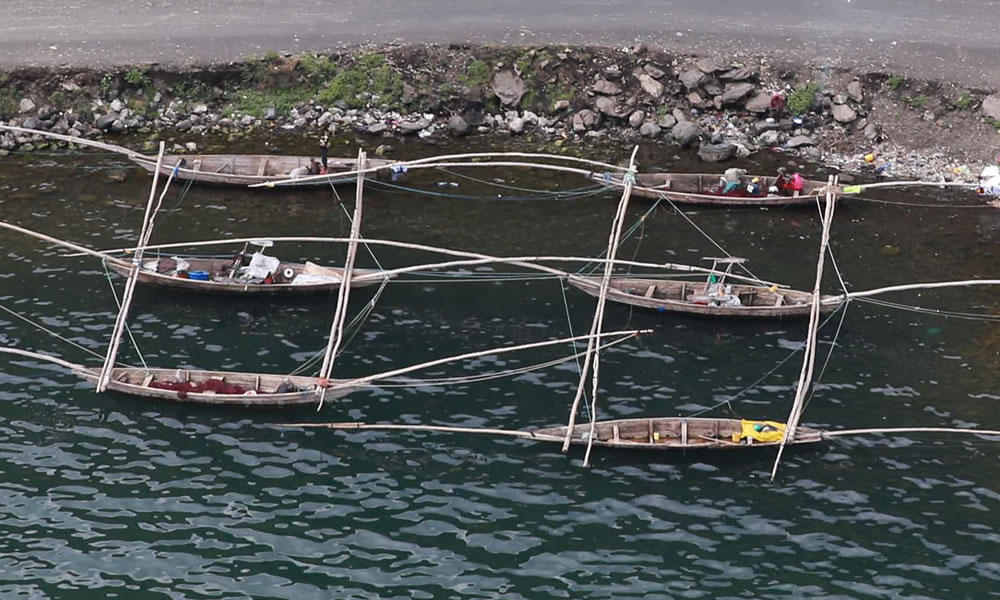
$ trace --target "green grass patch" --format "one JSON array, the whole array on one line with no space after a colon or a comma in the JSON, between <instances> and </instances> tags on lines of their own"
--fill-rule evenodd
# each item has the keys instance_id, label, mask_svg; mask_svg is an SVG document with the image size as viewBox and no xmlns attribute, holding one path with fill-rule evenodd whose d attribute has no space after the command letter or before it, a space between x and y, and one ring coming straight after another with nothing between
<instances>
[{"instance_id":1,"label":"green grass patch","mask_svg":"<svg viewBox=\"0 0 1000 600\"><path fill-rule=\"evenodd\" d=\"M886 82L887 87L891 90L895 90L898 89L905 79L901 76L897 75L893 75L888 78Z\"/></svg>"},{"instance_id":2,"label":"green grass patch","mask_svg":"<svg viewBox=\"0 0 1000 600\"><path fill-rule=\"evenodd\" d=\"M914 109L922 109L927 105L928 99L925 95L919 95L917 96L907 96L903 98L903 101L909 106Z\"/></svg>"},{"instance_id":3,"label":"green grass patch","mask_svg":"<svg viewBox=\"0 0 1000 600\"><path fill-rule=\"evenodd\" d=\"M987 124L996 130L1000 134L1000 120L988 116L984 118L984 119Z\"/></svg>"},{"instance_id":4,"label":"green grass patch","mask_svg":"<svg viewBox=\"0 0 1000 600\"><path fill-rule=\"evenodd\" d=\"M308 54L299 59L299 66L305 73L309 79L318 82L325 82L335 77L337 70L337 65L331 60L329 56L323 55Z\"/></svg>"},{"instance_id":5,"label":"green grass patch","mask_svg":"<svg viewBox=\"0 0 1000 600\"><path fill-rule=\"evenodd\" d=\"M805 114L812 110L815 104L815 97L820 88L819 84L815 82L811 82L796 89L789 95L787 105L789 110L793 115L800 116Z\"/></svg>"},{"instance_id":6,"label":"green grass patch","mask_svg":"<svg viewBox=\"0 0 1000 600\"><path fill-rule=\"evenodd\" d=\"M287 114L290 110L298 105L311 99L317 89L311 87L301 86L302 87L255 89L245 89L237 90L227 95L227 100L231 110L240 115L250 115L256 118L263 118L268 108L274 108L279 115Z\"/></svg>"},{"instance_id":7,"label":"green grass patch","mask_svg":"<svg viewBox=\"0 0 1000 600\"><path fill-rule=\"evenodd\" d=\"M966 110L972 107L975 101L972 95L969 91L963 91L957 100L953 104L954 107L960 110Z\"/></svg>"},{"instance_id":8,"label":"green grass patch","mask_svg":"<svg viewBox=\"0 0 1000 600\"><path fill-rule=\"evenodd\" d=\"M110 73L105 73L102 78L100 84L100 89L102 96L107 97L110 93L115 84L115 76Z\"/></svg>"},{"instance_id":9,"label":"green grass patch","mask_svg":"<svg viewBox=\"0 0 1000 600\"><path fill-rule=\"evenodd\" d=\"M488 64L480 59L471 63L466 67L464 75L462 78L462 83L471 88L482 87L488 84L491 76L491 70Z\"/></svg>"},{"instance_id":10,"label":"green grass patch","mask_svg":"<svg viewBox=\"0 0 1000 600\"><path fill-rule=\"evenodd\" d=\"M146 87L152 83L150 77L142 70L137 68L133 68L126 73L125 78L125 82L137 89L141 89Z\"/></svg>"},{"instance_id":11,"label":"green grass patch","mask_svg":"<svg viewBox=\"0 0 1000 600\"><path fill-rule=\"evenodd\" d=\"M17 90L11 87L0 88L0 118L11 118L17 115L19 108L19 103Z\"/></svg>"},{"instance_id":12,"label":"green grass patch","mask_svg":"<svg viewBox=\"0 0 1000 600\"><path fill-rule=\"evenodd\" d=\"M203 82L196 79L190 80L180 80L172 86L174 96L184 101L203 101L208 99L210 90L208 86Z\"/></svg>"},{"instance_id":13,"label":"green grass patch","mask_svg":"<svg viewBox=\"0 0 1000 600\"><path fill-rule=\"evenodd\" d=\"M384 56L377 54L367 54L360 56L353 68L340 71L333 78L319 93L318 100L325 105L331 105L341 102L350 108L360 108L373 104L383 104L391 106L400 106L403 92L403 80L401 75L386 62Z\"/></svg>"}]
</instances>

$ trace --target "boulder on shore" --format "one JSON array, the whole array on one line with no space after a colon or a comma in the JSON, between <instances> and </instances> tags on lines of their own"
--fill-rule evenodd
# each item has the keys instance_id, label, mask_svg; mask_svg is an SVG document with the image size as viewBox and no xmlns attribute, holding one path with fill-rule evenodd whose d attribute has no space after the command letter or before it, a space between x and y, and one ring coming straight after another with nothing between
<instances>
[{"instance_id":1,"label":"boulder on shore","mask_svg":"<svg viewBox=\"0 0 1000 600\"><path fill-rule=\"evenodd\" d=\"M671 135L683 148L690 145L700 136L700 129L698 125L690 121L680 121L671 129Z\"/></svg>"},{"instance_id":2,"label":"boulder on shore","mask_svg":"<svg viewBox=\"0 0 1000 600\"><path fill-rule=\"evenodd\" d=\"M857 114L851 107L846 104L834 104L832 110L835 120L841 123L849 123L853 121L857 118Z\"/></svg>"},{"instance_id":3,"label":"boulder on shore","mask_svg":"<svg viewBox=\"0 0 1000 600\"><path fill-rule=\"evenodd\" d=\"M981 109L984 115L995 120L1000 120L1000 95L992 94L994 95L987 96L983 101Z\"/></svg>"},{"instance_id":4,"label":"boulder on shore","mask_svg":"<svg viewBox=\"0 0 1000 600\"><path fill-rule=\"evenodd\" d=\"M506 70L498 72L494 75L491 83L491 87L495 95L500 99L502 106L509 107L517 107L526 91L526 86L523 79L510 70Z\"/></svg>"}]
</instances>

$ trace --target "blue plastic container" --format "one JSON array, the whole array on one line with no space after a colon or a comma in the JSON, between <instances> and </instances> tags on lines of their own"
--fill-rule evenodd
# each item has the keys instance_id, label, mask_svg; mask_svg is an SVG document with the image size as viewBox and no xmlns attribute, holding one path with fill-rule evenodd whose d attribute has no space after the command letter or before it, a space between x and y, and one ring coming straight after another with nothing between
<instances>
[{"instance_id":1,"label":"blue plastic container","mask_svg":"<svg viewBox=\"0 0 1000 600\"><path fill-rule=\"evenodd\" d=\"M188 275L190 280L209 281L209 273L205 271L199 270L192 270L194 271L189 271Z\"/></svg>"}]
</instances>

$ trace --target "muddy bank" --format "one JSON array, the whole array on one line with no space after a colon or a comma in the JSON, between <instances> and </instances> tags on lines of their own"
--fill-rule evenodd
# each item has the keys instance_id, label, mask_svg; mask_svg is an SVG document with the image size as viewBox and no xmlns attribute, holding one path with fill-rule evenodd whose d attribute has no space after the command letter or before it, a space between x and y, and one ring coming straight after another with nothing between
<instances>
[{"instance_id":1,"label":"muddy bank","mask_svg":"<svg viewBox=\"0 0 1000 600\"><path fill-rule=\"evenodd\" d=\"M1000 98L990 90L967 89L944 83L911 79L888 73L816 68L749 56L689 56L646 48L441 46L417 45L357 49L329 54L283 55L272 53L250 61L182 70L140 67L110 71L83 69L23 69L0 73L0 119L13 124L76 136L110 140L130 134L181 139L175 151L194 150L203 135L222 135L233 139L283 130L369 137L376 146L381 137L416 136L431 143L445 136L488 135L536 137L553 146L642 142L687 147L708 162L722 162L756 152L780 152L858 172L937 180L968 179L996 160L1000 139ZM0 135L0 152L48 147L44 140L8 133ZM705 171L722 170L720 165L706 165Z\"/></svg>"}]
</instances>

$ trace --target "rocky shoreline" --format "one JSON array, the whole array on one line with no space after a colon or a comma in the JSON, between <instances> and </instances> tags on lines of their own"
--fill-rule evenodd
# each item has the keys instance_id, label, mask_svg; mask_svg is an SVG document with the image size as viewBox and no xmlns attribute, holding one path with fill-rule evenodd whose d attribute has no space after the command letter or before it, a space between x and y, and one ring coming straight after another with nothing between
<instances>
[{"instance_id":1,"label":"rocky shoreline","mask_svg":"<svg viewBox=\"0 0 1000 600\"><path fill-rule=\"evenodd\" d=\"M432 142L444 136L488 135L505 136L536 135L563 147L605 141L654 143L689 148L707 162L721 162L763 151L780 152L847 171L932 180L973 180L983 164L995 164L1000 138L1000 97L989 90L960 89L940 82L911 80L885 73L858 73L806 65L776 64L761 56L680 56L646 48L439 46L422 45L356 49L332 54L270 55L240 63L181 70L151 66L114 71L25 69L0 74L0 121L11 125L106 141L128 134L184 139L173 151L195 151L200 136L221 135L231 139L280 131L381 137L416 136ZM54 144L36 136L0 132L0 153L46 148Z\"/></svg>"}]
</instances>

